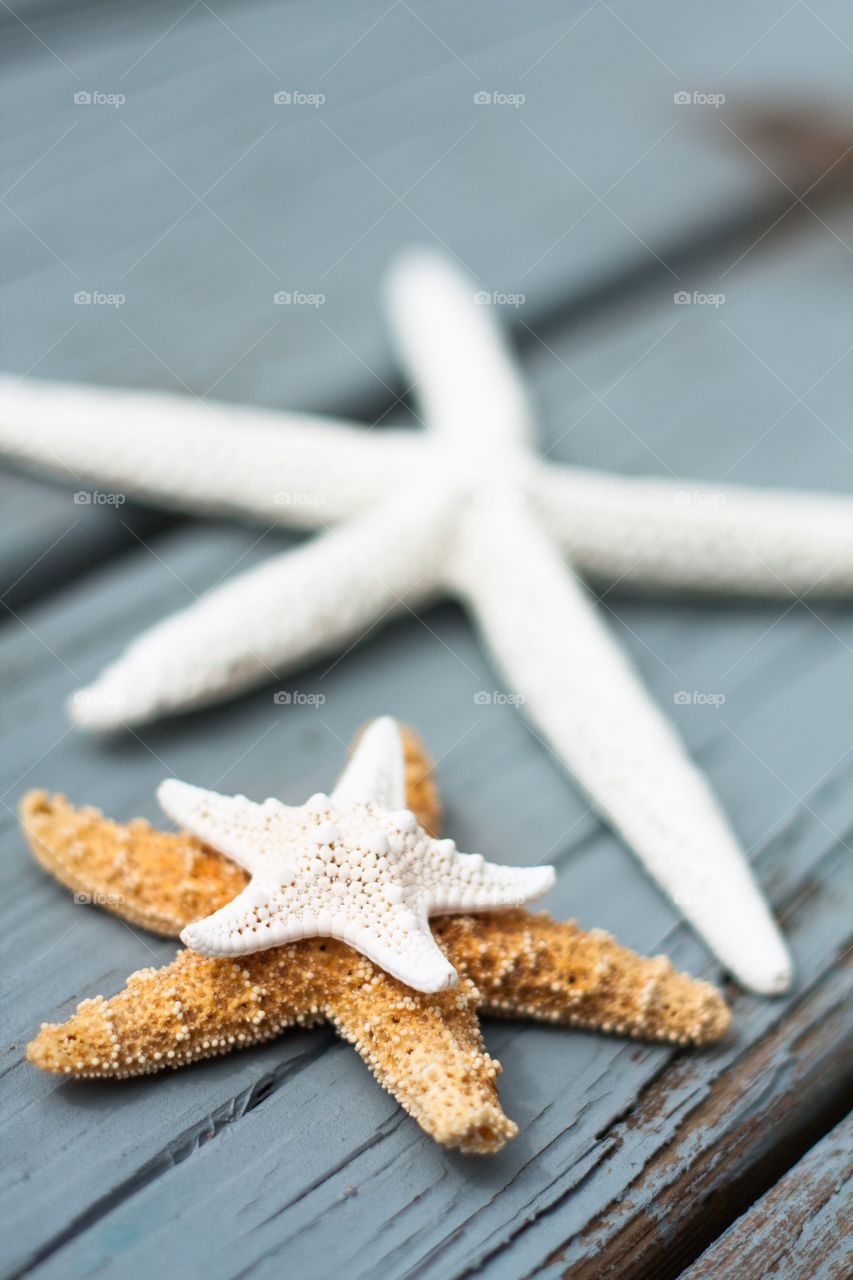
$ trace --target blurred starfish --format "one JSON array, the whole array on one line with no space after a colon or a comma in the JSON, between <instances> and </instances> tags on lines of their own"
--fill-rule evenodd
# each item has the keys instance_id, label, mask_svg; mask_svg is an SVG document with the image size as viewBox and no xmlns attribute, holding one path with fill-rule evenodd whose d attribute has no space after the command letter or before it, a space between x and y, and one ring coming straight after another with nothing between
<instances>
[{"instance_id":1,"label":"blurred starfish","mask_svg":"<svg viewBox=\"0 0 853 1280\"><path fill-rule=\"evenodd\" d=\"M557 465L536 456L530 411L519 375L486 306L477 306L475 287L442 259L423 252L403 260L390 279L389 302L394 335L417 391L429 432L373 431L310 417L142 394L7 379L0 390L0 449L9 456L150 499L200 511L223 511L310 528L341 526L214 589L197 603L150 628L70 706L80 724L105 729L211 702L356 641L393 611L418 609L448 591L465 602L515 693L557 754L730 971L744 984L764 994L785 991L792 977L788 953L714 796L604 625L580 579L769 595L853 592L853 501L827 496L705 487L692 483L617 477Z\"/></svg>"},{"instance_id":2,"label":"blurred starfish","mask_svg":"<svg viewBox=\"0 0 853 1280\"><path fill-rule=\"evenodd\" d=\"M110 1079L151 1073L268 1040L292 1025L309 1026L327 1019L356 1048L378 1080L437 1142L469 1152L496 1152L518 1131L501 1109L495 1081L501 1066L484 1050L477 1010L501 1017L525 1017L680 1044L713 1042L726 1032L730 1011L713 987L675 972L666 957L644 958L622 948L600 929L587 934L571 922L558 924L544 914L510 911L434 919L435 936L462 976L458 987L431 995L413 991L338 940L309 939L234 958L210 958L183 950L169 966L134 973L118 996L83 1000L74 1015L63 1024L45 1024L27 1049L28 1059L45 1072ZM21 805L22 823L36 858L62 882L132 922L169 936L240 894L248 879L242 869L189 834L165 834L138 820L125 826L107 821L94 809L75 810L62 798L31 791ZM407 801L422 827L437 834L438 803L428 761L416 737L405 734Z\"/></svg>"}]
</instances>

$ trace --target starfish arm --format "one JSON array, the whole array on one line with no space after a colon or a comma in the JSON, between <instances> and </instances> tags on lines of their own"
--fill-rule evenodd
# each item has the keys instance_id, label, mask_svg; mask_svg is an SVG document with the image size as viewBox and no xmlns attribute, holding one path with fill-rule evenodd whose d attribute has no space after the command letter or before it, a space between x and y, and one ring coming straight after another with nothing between
<instances>
[{"instance_id":1,"label":"starfish arm","mask_svg":"<svg viewBox=\"0 0 853 1280\"><path fill-rule=\"evenodd\" d=\"M364 509L402 487L423 454L423 443L413 433L386 430L374 432L330 419L206 401L185 396L6 377L0 379L0 453L20 462L59 474L77 485L98 484L131 496L192 511L222 511L297 527L318 528Z\"/></svg>"},{"instance_id":2,"label":"starfish arm","mask_svg":"<svg viewBox=\"0 0 853 1280\"><path fill-rule=\"evenodd\" d=\"M406 806L406 771L401 728L392 717L384 716L373 721L364 731L331 797L333 802L373 801L385 809L400 810Z\"/></svg>"},{"instance_id":3,"label":"starfish arm","mask_svg":"<svg viewBox=\"0 0 853 1280\"><path fill-rule=\"evenodd\" d=\"M314 972L304 966L294 965L286 949L241 957L239 961L206 958L183 950L172 963L160 969L146 968L131 976L124 990L109 1000L101 996L81 1002L75 1015L63 1024L45 1024L26 1052L29 1060L44 1071L80 1076L119 1077L151 1073L170 1066L174 1067L273 1038L291 1024L309 1025L324 1018Z\"/></svg>"},{"instance_id":4,"label":"starfish arm","mask_svg":"<svg viewBox=\"0 0 853 1280\"><path fill-rule=\"evenodd\" d=\"M458 590L467 602L508 681L563 762L728 969L746 986L765 995L786 990L792 978L789 955L743 854L702 775L689 760L679 740L643 690L634 671L609 634L584 588L560 561L553 546L524 509L475 508L462 534L452 569Z\"/></svg>"},{"instance_id":5,"label":"starfish arm","mask_svg":"<svg viewBox=\"0 0 853 1280\"><path fill-rule=\"evenodd\" d=\"M21 825L35 859L82 901L99 905L135 925L175 938L189 924L233 899L246 887L247 875L243 869L190 834L161 832L140 818L123 825L109 820L93 807L75 808L61 795L49 796L45 791L29 791L20 804Z\"/></svg>"},{"instance_id":6,"label":"starfish arm","mask_svg":"<svg viewBox=\"0 0 853 1280\"><path fill-rule=\"evenodd\" d=\"M412 498L381 507L229 581L144 633L89 687L71 698L71 716L84 727L106 729L143 721L233 695L342 645L354 645L379 621L396 610L425 603L436 590L445 508Z\"/></svg>"},{"instance_id":7,"label":"starfish arm","mask_svg":"<svg viewBox=\"0 0 853 1280\"><path fill-rule=\"evenodd\" d=\"M405 805L414 815L419 825L430 835L438 837L442 822L441 802L432 759L428 753L420 736L406 724L400 724L404 756L406 799Z\"/></svg>"},{"instance_id":8,"label":"starfish arm","mask_svg":"<svg viewBox=\"0 0 853 1280\"><path fill-rule=\"evenodd\" d=\"M556 878L554 868L550 866L524 867L510 867L488 862L479 854L458 853L452 840L435 841L437 865L436 885L429 895L429 914L464 912L489 908L514 907L539 899L553 888Z\"/></svg>"},{"instance_id":9,"label":"starfish arm","mask_svg":"<svg viewBox=\"0 0 853 1280\"><path fill-rule=\"evenodd\" d=\"M521 450L532 438L532 418L524 385L495 317L490 295L479 293L475 282L457 269L444 256L423 250L403 255L391 271L386 286L387 305L393 336L401 359L414 384L419 405L430 428L453 451L470 453L502 447Z\"/></svg>"},{"instance_id":10,"label":"starfish arm","mask_svg":"<svg viewBox=\"0 0 853 1280\"><path fill-rule=\"evenodd\" d=\"M495 1081L502 1067L486 1051L477 1019L477 989L467 980L453 991L436 995L420 995L365 963L360 983L342 983L329 1002L329 1016L341 1036L353 1044L378 1081L432 1138L443 1145L476 1154L497 1152L518 1130L501 1109Z\"/></svg>"},{"instance_id":11,"label":"starfish arm","mask_svg":"<svg viewBox=\"0 0 853 1280\"><path fill-rule=\"evenodd\" d=\"M699 1045L716 1041L729 1029L731 1018L726 1002L713 986L675 971L666 957L646 958L620 946L603 930L582 931L574 922L554 922L547 914L518 911L472 917L446 917L433 923L437 936L463 975L471 979L479 990L481 1011L487 1015L536 1019L647 1039Z\"/></svg>"},{"instance_id":12,"label":"starfish arm","mask_svg":"<svg viewBox=\"0 0 853 1280\"><path fill-rule=\"evenodd\" d=\"M476 993L471 983L443 996L419 996L355 956L341 942L317 941L257 953L235 960L206 958L186 950L162 970L147 969L131 976L124 991L108 1000L100 996L81 1002L75 1015L62 1024L45 1024L27 1049L28 1060L45 1072L81 1077L120 1078L155 1072L270 1040L291 1025L309 1026L328 1017L343 1037L352 1043L377 1079L436 1141L469 1152L497 1152L518 1130L501 1110L495 1082L501 1066L484 1049L477 1018Z\"/></svg>"},{"instance_id":13,"label":"starfish arm","mask_svg":"<svg viewBox=\"0 0 853 1280\"><path fill-rule=\"evenodd\" d=\"M853 498L805 491L726 487L690 481L615 476L551 465L538 467L533 479L533 492L548 527L575 568L594 582L776 596L812 594L824 596L853 595Z\"/></svg>"},{"instance_id":14,"label":"starfish arm","mask_svg":"<svg viewBox=\"0 0 853 1280\"><path fill-rule=\"evenodd\" d=\"M140 818L123 825L109 820L94 807L75 808L62 796L35 790L24 795L20 807L21 825L35 859L50 873L82 898L155 933L177 937L184 927L230 902L246 887L248 876L242 868L189 833L161 832ZM407 804L423 828L436 832L440 823L438 793L431 775L432 765L419 736L407 726L402 726L407 785Z\"/></svg>"},{"instance_id":15,"label":"starfish arm","mask_svg":"<svg viewBox=\"0 0 853 1280\"><path fill-rule=\"evenodd\" d=\"M311 931L305 929L297 918L285 922L273 919L268 908L270 898L267 891L252 881L236 897L213 913L187 925L181 932L181 939L187 947L208 957L238 957L254 951L270 949L310 936Z\"/></svg>"},{"instance_id":16,"label":"starfish arm","mask_svg":"<svg viewBox=\"0 0 853 1280\"><path fill-rule=\"evenodd\" d=\"M433 994L456 987L459 975L433 937L426 914L414 911L404 904L398 904L382 922L381 934L373 928L352 926L342 933L335 931L335 935L357 950L381 970L414 991Z\"/></svg>"},{"instance_id":17,"label":"starfish arm","mask_svg":"<svg viewBox=\"0 0 853 1280\"><path fill-rule=\"evenodd\" d=\"M178 825L227 856L252 874L263 866L265 851L276 836L287 831L287 807L273 798L259 805L242 796L227 796L173 779L167 779L158 787L157 798L163 811Z\"/></svg>"},{"instance_id":18,"label":"starfish arm","mask_svg":"<svg viewBox=\"0 0 853 1280\"><path fill-rule=\"evenodd\" d=\"M618 946L601 931L583 932L572 922L556 923L545 914L510 910L469 916L444 916L431 920L434 936L461 973L479 988L484 1012L557 1021L651 1038L701 1043L718 1038L729 1024L725 1003L709 985L669 971L660 960L648 960ZM30 792L22 804L21 820L36 858L64 884L136 925L173 936L192 921L233 899L246 886L246 873L190 836L160 833L139 819L125 826L107 821L94 809L75 810L61 797L48 798L43 792ZM288 949L300 969L314 968L325 953L347 955L340 942L310 939ZM411 759L421 770L427 766L421 747L413 738ZM370 966L371 983L394 982L377 968ZM254 965L265 952L240 960ZM410 992L415 1003L425 998Z\"/></svg>"}]
</instances>

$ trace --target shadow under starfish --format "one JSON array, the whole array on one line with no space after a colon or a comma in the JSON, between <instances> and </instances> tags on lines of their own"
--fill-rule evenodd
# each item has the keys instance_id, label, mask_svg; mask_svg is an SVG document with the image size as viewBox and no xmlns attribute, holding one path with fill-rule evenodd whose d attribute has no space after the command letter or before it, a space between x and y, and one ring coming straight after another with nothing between
<instances>
[{"instance_id":1,"label":"shadow under starfish","mask_svg":"<svg viewBox=\"0 0 853 1280\"><path fill-rule=\"evenodd\" d=\"M433 934L461 976L458 987L429 996L410 989L342 942L318 937L235 958L207 958L185 949L168 966L133 973L118 996L84 1000L65 1024L45 1024L26 1050L29 1060L44 1071L81 1077L118 1078L154 1072L268 1040L292 1025L306 1026L327 1020L357 1049L377 1079L437 1142L469 1152L497 1152L518 1130L502 1111L495 1082L501 1066L485 1051L477 1015L529 1018L681 1044L707 1044L723 1036L731 1021L728 1008L714 987L674 971L666 957L646 958L620 947L603 930L583 931L574 922L556 923L546 914L515 909L433 919ZM234 898L248 882L245 871L189 834L159 832L140 819L124 825L107 820L94 808L75 809L64 797L33 791L20 805L23 826L36 859L68 888L88 894L131 923L169 936ZM429 760L415 734L405 732L407 802L424 828L437 834L441 814Z\"/></svg>"}]
</instances>

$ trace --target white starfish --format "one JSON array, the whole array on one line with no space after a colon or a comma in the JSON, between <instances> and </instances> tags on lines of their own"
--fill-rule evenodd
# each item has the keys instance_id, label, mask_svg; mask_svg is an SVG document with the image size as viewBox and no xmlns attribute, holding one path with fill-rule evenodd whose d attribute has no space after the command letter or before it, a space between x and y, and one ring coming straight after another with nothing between
<instances>
[{"instance_id":1,"label":"white starfish","mask_svg":"<svg viewBox=\"0 0 853 1280\"><path fill-rule=\"evenodd\" d=\"M738 845L704 780L645 693L579 580L767 594L853 593L853 501L829 496L716 488L685 482L614 477L546 462L535 454L531 413L519 375L492 321L492 308L474 305L475 287L439 257L421 253L405 259L390 277L391 324L404 362L416 383L427 432L369 431L310 417L154 395L7 380L0 389L0 449L14 457L148 499L315 528L342 521L341 526L213 590L195 604L149 629L70 706L78 723L103 729L219 699L356 640L386 615L421 606L448 591L465 600L513 690L563 761L730 971L745 985L768 994L788 988L791 963Z\"/></svg>"},{"instance_id":2,"label":"white starfish","mask_svg":"<svg viewBox=\"0 0 853 1280\"><path fill-rule=\"evenodd\" d=\"M252 876L248 885L235 899L208 917L186 927L180 936L187 946L208 956L236 956L315 936L334 937L348 943L398 979L419 991L434 992L456 985L459 976L431 935L428 916L516 906L542 896L555 884L553 867L515 868L488 863L479 855L460 854L452 840L430 838L407 808L404 759L399 729L394 720L385 716L370 724L332 795L316 794L304 806L290 807L273 798L257 805L243 796L224 796L172 779L161 784L157 794L164 811L179 824L242 866Z\"/></svg>"}]
</instances>

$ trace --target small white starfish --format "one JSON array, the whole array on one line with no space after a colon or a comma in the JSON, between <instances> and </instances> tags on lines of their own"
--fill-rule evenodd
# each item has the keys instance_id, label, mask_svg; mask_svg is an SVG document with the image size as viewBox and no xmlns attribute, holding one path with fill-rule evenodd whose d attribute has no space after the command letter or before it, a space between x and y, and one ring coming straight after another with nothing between
<instances>
[{"instance_id":1,"label":"small white starfish","mask_svg":"<svg viewBox=\"0 0 853 1280\"><path fill-rule=\"evenodd\" d=\"M428 916L522 905L547 893L556 880L553 867L516 868L487 863L480 855L459 853L452 840L430 838L407 808L403 749L397 722L385 716L370 724L332 795L316 794L304 806L290 807L273 798L257 805L243 796L224 796L172 779L161 784L157 795L164 810L172 819L250 872L250 883L235 899L208 917L186 927L180 936L187 946L208 956L236 956L319 935L347 942L399 980L420 991L434 992L456 985L458 975L432 937Z\"/></svg>"},{"instance_id":2,"label":"small white starfish","mask_svg":"<svg viewBox=\"0 0 853 1280\"><path fill-rule=\"evenodd\" d=\"M227 583L143 634L90 688L74 695L71 712L80 724L104 729L211 702L355 641L387 615L423 606L448 591L466 602L512 687L566 765L731 972L744 984L764 993L784 991L792 978L789 958L735 839L707 786L615 644L576 574L601 582L781 595L853 593L853 501L828 496L703 486L693 482L615 477L554 464L536 456L527 396L488 307L475 305L475 287L442 259L423 253L406 258L391 276L389 300L392 325L403 360L415 382L429 432L373 431L310 417L148 394L8 380L0 387L0 451L83 480L198 511L227 511L302 527L342 526Z\"/></svg>"}]
</instances>

